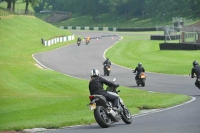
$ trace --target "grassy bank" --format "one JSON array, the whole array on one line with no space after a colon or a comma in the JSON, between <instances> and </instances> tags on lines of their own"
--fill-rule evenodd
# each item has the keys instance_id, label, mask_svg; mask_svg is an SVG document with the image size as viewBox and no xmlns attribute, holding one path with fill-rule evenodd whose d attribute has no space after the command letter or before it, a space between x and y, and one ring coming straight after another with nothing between
<instances>
[{"instance_id":1,"label":"grassy bank","mask_svg":"<svg viewBox=\"0 0 200 133\"><path fill-rule=\"evenodd\" d=\"M41 44L41 38L48 39L52 38L56 36L68 35L72 34L68 31L59 29L51 25L33 17L23 16L8 16L6 17L1 17L0 23L0 50L1 48L0 57L0 68L1 72L0 81L0 131L9 131L13 130L17 131L29 128L39 127L48 128L57 128L71 125L84 124L89 124L95 122L92 112L90 112L86 105L89 101L88 97L89 93L88 88L88 81L75 79L51 70L47 70L39 68L35 65L37 63L32 59L32 54L57 48L66 45L66 43L60 43L49 47L46 47ZM190 99L188 96L171 94L153 93L137 89L122 87L120 87L122 97L125 103L133 114L138 113L140 109L163 108L179 104ZM73 43L74 41L67 43Z\"/></svg>"}]
</instances>

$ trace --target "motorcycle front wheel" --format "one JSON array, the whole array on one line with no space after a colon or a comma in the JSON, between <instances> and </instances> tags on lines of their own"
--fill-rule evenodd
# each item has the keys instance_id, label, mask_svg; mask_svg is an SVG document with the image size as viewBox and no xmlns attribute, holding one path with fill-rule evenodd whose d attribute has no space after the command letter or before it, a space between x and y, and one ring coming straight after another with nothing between
<instances>
[{"instance_id":1,"label":"motorcycle front wheel","mask_svg":"<svg viewBox=\"0 0 200 133\"><path fill-rule=\"evenodd\" d=\"M103 128L108 128L111 124L111 120L106 112L106 109L102 106L97 106L97 107L94 111L94 116L96 120L96 121L99 125L100 126Z\"/></svg>"},{"instance_id":2,"label":"motorcycle front wheel","mask_svg":"<svg viewBox=\"0 0 200 133\"><path fill-rule=\"evenodd\" d=\"M131 124L132 122L132 117L130 112L124 105L124 108L122 112L121 111L122 119L126 124Z\"/></svg>"}]
</instances>

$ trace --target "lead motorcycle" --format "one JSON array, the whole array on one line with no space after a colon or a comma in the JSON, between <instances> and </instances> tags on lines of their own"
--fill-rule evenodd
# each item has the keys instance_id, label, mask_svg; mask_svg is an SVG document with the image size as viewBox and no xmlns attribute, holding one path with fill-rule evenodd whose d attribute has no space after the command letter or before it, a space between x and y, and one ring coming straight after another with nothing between
<instances>
[{"instance_id":1,"label":"lead motorcycle","mask_svg":"<svg viewBox=\"0 0 200 133\"><path fill-rule=\"evenodd\" d=\"M94 111L94 116L96 121L99 125L99 126L103 128L107 128L113 123L118 122L121 120L122 120L127 124L131 124L132 122L132 117L130 112L126 106L124 105L123 101L119 96L118 93L121 91L119 90L115 90L118 88L108 86L106 90L107 90L107 92L111 94L119 97L119 103L119 107L117 110L113 110L112 107L113 107L113 103L111 101L107 101L105 97L101 95L91 95L89 96L90 102L88 105L89 106L91 111ZM114 78L113 81L114 83L116 80L116 78Z\"/></svg>"}]
</instances>

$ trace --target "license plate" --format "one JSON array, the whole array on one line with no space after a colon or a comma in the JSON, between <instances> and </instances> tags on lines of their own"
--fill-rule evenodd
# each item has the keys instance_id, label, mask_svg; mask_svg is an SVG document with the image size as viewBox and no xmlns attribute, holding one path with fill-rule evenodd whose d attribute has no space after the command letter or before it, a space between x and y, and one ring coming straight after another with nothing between
<instances>
[{"instance_id":1,"label":"license plate","mask_svg":"<svg viewBox=\"0 0 200 133\"><path fill-rule=\"evenodd\" d=\"M109 71L112 69L108 68Z\"/></svg>"},{"instance_id":2,"label":"license plate","mask_svg":"<svg viewBox=\"0 0 200 133\"><path fill-rule=\"evenodd\" d=\"M96 103L91 104L89 106L91 111L95 109L96 109Z\"/></svg>"}]
</instances>

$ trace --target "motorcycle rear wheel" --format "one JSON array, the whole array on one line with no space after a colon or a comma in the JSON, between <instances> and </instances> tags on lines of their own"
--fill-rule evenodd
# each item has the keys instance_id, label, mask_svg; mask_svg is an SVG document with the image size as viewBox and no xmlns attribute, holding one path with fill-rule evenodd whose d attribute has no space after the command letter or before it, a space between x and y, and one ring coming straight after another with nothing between
<instances>
[{"instance_id":1,"label":"motorcycle rear wheel","mask_svg":"<svg viewBox=\"0 0 200 133\"><path fill-rule=\"evenodd\" d=\"M136 80L136 83L138 87L140 84L138 80Z\"/></svg>"},{"instance_id":2,"label":"motorcycle rear wheel","mask_svg":"<svg viewBox=\"0 0 200 133\"><path fill-rule=\"evenodd\" d=\"M141 84L142 87L146 86L145 85L145 79L142 79Z\"/></svg>"},{"instance_id":3,"label":"motorcycle rear wheel","mask_svg":"<svg viewBox=\"0 0 200 133\"><path fill-rule=\"evenodd\" d=\"M111 75L110 74L109 70L108 72L107 70L107 76Z\"/></svg>"},{"instance_id":4,"label":"motorcycle rear wheel","mask_svg":"<svg viewBox=\"0 0 200 133\"><path fill-rule=\"evenodd\" d=\"M97 106L97 107L94 111L94 116L96 120L96 121L99 125L100 126L103 128L108 128L111 124L111 120L106 112L106 109L102 106Z\"/></svg>"},{"instance_id":5,"label":"motorcycle rear wheel","mask_svg":"<svg viewBox=\"0 0 200 133\"><path fill-rule=\"evenodd\" d=\"M122 117L122 119L126 124L131 124L132 122L132 117L130 112L124 105L124 109L121 113Z\"/></svg>"}]
</instances>

